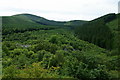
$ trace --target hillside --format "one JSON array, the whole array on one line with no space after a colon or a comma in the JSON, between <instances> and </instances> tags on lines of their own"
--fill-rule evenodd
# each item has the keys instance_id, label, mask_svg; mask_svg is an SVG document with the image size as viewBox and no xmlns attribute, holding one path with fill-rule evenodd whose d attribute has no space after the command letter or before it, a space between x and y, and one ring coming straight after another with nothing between
<instances>
[{"instance_id":1,"label":"hillside","mask_svg":"<svg viewBox=\"0 0 120 80\"><path fill-rule=\"evenodd\" d=\"M63 25L70 26L74 26L72 25L76 26L84 24L84 23L88 21L79 20L67 21L60 21L48 20L42 17L36 16L37 15L27 14L21 14L16 16L25 16L32 20L33 21L40 24L45 25L59 26L65 26Z\"/></svg>"},{"instance_id":2,"label":"hillside","mask_svg":"<svg viewBox=\"0 0 120 80\"><path fill-rule=\"evenodd\" d=\"M53 26L46 25L48 26L40 24L35 22L36 21L33 21L29 18L27 16L19 15L15 15L13 16L3 16L2 18L3 22L2 20L3 26L2 24L3 28L3 35L4 35L16 32L24 32L28 30L29 31L34 30L45 29L49 29L47 28L51 29L49 28L54 28ZM57 28L56 26L55 29L56 28Z\"/></svg>"},{"instance_id":3,"label":"hillside","mask_svg":"<svg viewBox=\"0 0 120 80\"><path fill-rule=\"evenodd\" d=\"M26 17L32 21L39 24L44 25L55 25L53 26L60 25L65 25L63 24L67 22L59 22L51 20L48 20L42 17L36 16L37 15L27 14L19 14L14 16L25 17Z\"/></svg>"},{"instance_id":4,"label":"hillside","mask_svg":"<svg viewBox=\"0 0 120 80\"><path fill-rule=\"evenodd\" d=\"M118 15L113 13L109 14L108 14L104 16L98 18L94 20L88 22L88 23L81 26L77 27L75 31L79 38L86 41L93 43L103 48L105 48L109 50L111 50L115 48L115 43L113 42L117 39L114 39L117 34L115 33L117 33L118 25L117 18L118 20Z\"/></svg>"},{"instance_id":5,"label":"hillside","mask_svg":"<svg viewBox=\"0 0 120 80\"><path fill-rule=\"evenodd\" d=\"M2 55L3 59L2 58L3 70L3 79L10 78L10 79L15 78L60 78L60 79L64 78L80 80L90 80L88 79L94 80L98 79L99 80L110 80L119 78L118 73L119 75L118 68L119 70L118 61L118 55L114 55L114 53L104 48L105 47L102 48L92 43L90 43L87 40L90 36L86 36L87 39L84 41L80 36L85 37L83 36L92 33L89 31L93 31L92 35L96 38L100 37L100 40L106 40L105 36L109 37L110 38L113 33L112 34L112 29L110 29L107 25L111 25L114 24L116 18L115 18L111 20L111 18L104 18L105 16L89 22L88 21L76 20L65 22L61 22L48 20L44 18L29 14L20 14L18 15L3 17L3 36L2 45L3 51ZM76 26L79 32L79 38L78 36L75 36L78 35L78 34L74 33L74 29L76 29ZM109 23L104 26L103 22L104 19ZM100 26L96 27L96 29L94 25L98 25L98 21L100 25ZM95 28L99 34L96 34L98 33L94 31ZM105 34L100 36L101 35L98 35L102 33ZM99 28L102 32L99 33ZM92 28L87 28L90 26Z\"/></svg>"},{"instance_id":6,"label":"hillside","mask_svg":"<svg viewBox=\"0 0 120 80\"><path fill-rule=\"evenodd\" d=\"M64 22L49 20L45 19L45 18L30 14L19 14L17 15L3 17L3 23L10 25L11 24L9 23L14 24L26 23L26 25L31 24L29 25L34 24L34 25L37 24L43 25L47 25L51 26L49 25L54 26L58 26L71 25L69 26L74 25L74 26L77 25L81 25L85 23L86 22L88 21L77 20L69 21L64 21Z\"/></svg>"},{"instance_id":7,"label":"hillside","mask_svg":"<svg viewBox=\"0 0 120 80\"><path fill-rule=\"evenodd\" d=\"M62 27L73 27L73 25L76 26L82 25L83 24L87 22L87 21L78 20L76 21L60 22L51 20L48 20L44 18L34 15L30 14L17 14L19 15L7 16L3 16L2 18L3 22L2 20L3 24L3 34L8 34L12 32L10 31L15 32L23 32L26 30L24 29L30 30L34 30L38 29L36 30L43 29L53 28Z\"/></svg>"}]
</instances>

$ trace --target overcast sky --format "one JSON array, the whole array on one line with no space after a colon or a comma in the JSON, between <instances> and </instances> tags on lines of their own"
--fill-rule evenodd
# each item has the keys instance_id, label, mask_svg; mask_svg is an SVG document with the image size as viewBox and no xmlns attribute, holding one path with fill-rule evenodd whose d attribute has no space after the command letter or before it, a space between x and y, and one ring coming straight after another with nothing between
<instances>
[{"instance_id":1,"label":"overcast sky","mask_svg":"<svg viewBox=\"0 0 120 80\"><path fill-rule=\"evenodd\" d=\"M26 13L34 14L51 20L61 21L78 20L91 20L106 14L111 13L118 13L118 1L120 0L0 0L0 16L8 16L17 14Z\"/></svg>"}]
</instances>

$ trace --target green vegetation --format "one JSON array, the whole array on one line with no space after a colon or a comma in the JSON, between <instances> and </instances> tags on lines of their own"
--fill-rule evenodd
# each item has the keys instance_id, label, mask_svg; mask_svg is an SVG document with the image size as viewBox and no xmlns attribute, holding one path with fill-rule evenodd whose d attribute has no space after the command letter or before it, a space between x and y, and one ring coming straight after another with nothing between
<instances>
[{"instance_id":1,"label":"green vegetation","mask_svg":"<svg viewBox=\"0 0 120 80\"><path fill-rule=\"evenodd\" d=\"M114 25L115 19L117 18L113 18L109 17L109 18L98 19L98 21L94 20L90 22L82 21L84 22L78 21L61 22L55 23L57 22L47 20L48 22L43 18L36 16L28 14L21 14L23 15L18 15L7 17L3 17L3 40L2 45L3 51L2 55L3 59L2 58L3 64L3 78L65 78L76 79L87 80L91 79L92 80L96 79L101 80L110 80L119 78L120 71L119 73L118 71L119 67L118 65L118 61L119 57L116 53L116 52L111 46L111 42L113 39L113 34L112 29L114 28L110 29L108 25ZM104 19L108 24L104 25ZM76 33L74 33L73 27L74 27ZM73 25L78 22L78 25ZM80 26L78 27L80 28L77 27L77 31L75 26Z\"/></svg>"},{"instance_id":2,"label":"green vegetation","mask_svg":"<svg viewBox=\"0 0 120 80\"><path fill-rule=\"evenodd\" d=\"M119 13L118 15L114 14L110 14L103 16L94 20L90 21L86 24L84 24L81 26L77 27L75 31L78 37L83 40L87 41L91 43L93 43L103 48L110 50L116 49L117 48L116 43L118 40L117 41L118 29L118 19Z\"/></svg>"}]
</instances>

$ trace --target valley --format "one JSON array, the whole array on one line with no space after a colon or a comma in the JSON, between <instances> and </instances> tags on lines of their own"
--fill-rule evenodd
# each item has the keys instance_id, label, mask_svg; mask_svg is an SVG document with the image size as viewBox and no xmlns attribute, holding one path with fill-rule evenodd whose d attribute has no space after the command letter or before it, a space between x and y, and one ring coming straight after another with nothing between
<instances>
[{"instance_id":1,"label":"valley","mask_svg":"<svg viewBox=\"0 0 120 80\"><path fill-rule=\"evenodd\" d=\"M120 74L119 69L119 63L118 65L120 55L118 55L119 51L118 50L119 41L117 38L119 31L117 28L117 22L119 14L109 14L96 19L91 21L76 20L70 21L59 22L59 21L48 20L44 18L30 14L18 14L20 15L8 16L4 16L2 17L3 21L2 38L3 38L2 43L2 57L3 75L3 79L10 78L8 79L17 78L59 78L64 79L64 78L80 80L87 80L91 79L92 80L96 79L101 80L107 80L118 79ZM115 45L117 41L118 45Z\"/></svg>"}]
</instances>

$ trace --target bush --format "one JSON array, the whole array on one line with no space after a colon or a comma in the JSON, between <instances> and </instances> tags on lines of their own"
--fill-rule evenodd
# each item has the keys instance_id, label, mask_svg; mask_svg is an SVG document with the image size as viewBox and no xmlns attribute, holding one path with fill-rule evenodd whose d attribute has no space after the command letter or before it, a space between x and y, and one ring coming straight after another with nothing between
<instances>
[{"instance_id":1,"label":"bush","mask_svg":"<svg viewBox=\"0 0 120 80\"><path fill-rule=\"evenodd\" d=\"M53 35L49 41L50 42L54 44L57 44L58 43L58 39L57 35Z\"/></svg>"},{"instance_id":2,"label":"bush","mask_svg":"<svg viewBox=\"0 0 120 80\"><path fill-rule=\"evenodd\" d=\"M45 54L51 53L50 52L43 50L41 50L37 52L38 57L38 61L42 61Z\"/></svg>"},{"instance_id":3,"label":"bush","mask_svg":"<svg viewBox=\"0 0 120 80\"><path fill-rule=\"evenodd\" d=\"M15 75L19 73L19 72L16 67L15 65L12 65L3 69L3 78L17 78L17 75Z\"/></svg>"}]
</instances>

